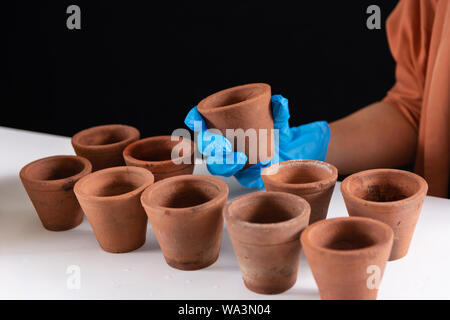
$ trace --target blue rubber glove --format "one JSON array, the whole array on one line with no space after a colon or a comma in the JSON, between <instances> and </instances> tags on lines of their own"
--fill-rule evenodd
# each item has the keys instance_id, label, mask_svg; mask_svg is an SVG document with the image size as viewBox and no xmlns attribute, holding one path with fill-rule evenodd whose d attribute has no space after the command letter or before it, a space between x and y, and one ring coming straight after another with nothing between
<instances>
[{"instance_id":1,"label":"blue rubber glove","mask_svg":"<svg viewBox=\"0 0 450 320\"><path fill-rule=\"evenodd\" d=\"M241 152L233 152L231 143L223 135L209 131L203 118L197 110L197 107L192 108L185 119L185 124L192 130L197 133L197 144L201 153L207 157L207 167L210 173L214 175L219 175L227 177L234 176L241 185L250 188L254 187L259 188L265 188L261 176L261 170L274 163L288 160L299 159L324 160L326 155L327 150L330 137L330 130L327 122L323 121L314 122L296 127L290 128L289 123L290 114L289 111L288 100L280 95L274 95L271 99L274 129L278 129L275 133L275 157L270 161L256 164L242 171L247 161L247 156Z\"/></svg>"}]
</instances>

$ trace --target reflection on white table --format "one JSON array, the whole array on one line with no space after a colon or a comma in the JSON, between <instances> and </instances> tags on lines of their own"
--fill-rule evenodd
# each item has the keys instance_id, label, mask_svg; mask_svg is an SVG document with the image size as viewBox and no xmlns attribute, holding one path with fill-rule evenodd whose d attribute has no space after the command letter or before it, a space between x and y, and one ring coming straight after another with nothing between
<instances>
[{"instance_id":1,"label":"reflection on white table","mask_svg":"<svg viewBox=\"0 0 450 320\"><path fill-rule=\"evenodd\" d=\"M46 156L73 153L69 138L0 127L0 202L0 299L299 299L319 299L318 291L304 255L302 255L297 283L294 287L282 294L270 296L256 294L246 289L242 281L240 271L227 233L224 229L222 248L218 261L208 268L197 271L181 271L173 269L166 264L150 225L148 229L146 245L133 252L122 254L111 254L101 250L87 220L73 230L61 232L51 232L43 228L19 180L18 172L26 163ZM450 283L450 200L427 196L414 236L409 253L404 259L388 263L379 293L379 299L448 299ZM331 201L328 217L348 216L337 184ZM230 199L253 190L245 190L233 178L225 179L230 188ZM208 174L204 165L198 165L195 174ZM79 289L73 277L78 269L80 276Z\"/></svg>"}]
</instances>

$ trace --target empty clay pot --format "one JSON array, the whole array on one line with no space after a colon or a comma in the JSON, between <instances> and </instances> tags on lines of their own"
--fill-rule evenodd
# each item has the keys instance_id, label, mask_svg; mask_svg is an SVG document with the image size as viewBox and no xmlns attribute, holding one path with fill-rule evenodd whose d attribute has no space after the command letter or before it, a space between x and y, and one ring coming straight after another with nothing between
<instances>
[{"instance_id":1,"label":"empty clay pot","mask_svg":"<svg viewBox=\"0 0 450 320\"><path fill-rule=\"evenodd\" d=\"M128 166L136 166L145 168L151 171L157 181L170 177L179 175L192 174L194 169L194 155L195 147L192 140L185 138L180 138L176 140L172 140L172 136L157 136L139 140L127 146L123 152L123 156L125 161Z\"/></svg>"},{"instance_id":2,"label":"empty clay pot","mask_svg":"<svg viewBox=\"0 0 450 320\"><path fill-rule=\"evenodd\" d=\"M207 267L216 261L219 254L223 228L222 209L226 202L228 195L228 187L226 183L214 177L199 175L183 175L169 178L159 181L143 192L141 200L163 253L166 261L173 268L184 270L195 270Z\"/></svg>"},{"instance_id":3,"label":"empty clay pot","mask_svg":"<svg viewBox=\"0 0 450 320\"><path fill-rule=\"evenodd\" d=\"M83 217L83 213L77 200L73 190L74 185L77 181L91 172L92 168L90 163L87 159L76 156L53 156L31 162L21 169L20 176L23 185L36 210L37 213L44 227L49 230L56 231L61 231L71 229L81 224Z\"/></svg>"},{"instance_id":4,"label":"empty clay pot","mask_svg":"<svg viewBox=\"0 0 450 320\"><path fill-rule=\"evenodd\" d=\"M248 136L239 140L237 137L230 139L234 146L235 151L245 152L248 158L247 167L256 163L272 159L274 155L273 121L271 107L271 87L267 84L259 83L238 86L220 91L202 100L198 105L197 109L201 115L205 118L208 128L215 128L220 130L225 137L226 135L226 129L242 129L244 133L249 129L254 129L253 134L248 131ZM266 132L266 139L260 139L264 132Z\"/></svg>"},{"instance_id":5,"label":"empty clay pot","mask_svg":"<svg viewBox=\"0 0 450 320\"><path fill-rule=\"evenodd\" d=\"M310 224L322 219L326 218L330 201L338 175L338 170L332 165L328 163L314 160L291 160L274 164L263 170L261 176L267 191L279 191L286 192L298 195L302 197L308 201L311 207Z\"/></svg>"},{"instance_id":6,"label":"empty clay pot","mask_svg":"<svg viewBox=\"0 0 450 320\"><path fill-rule=\"evenodd\" d=\"M247 288L255 292L265 294L275 294L283 292L292 287L296 283L301 247L299 241L300 232L308 225L310 210L309 204L302 198L291 194L280 192L256 192L239 197L227 204L224 210L224 216L233 247L239 263L244 282Z\"/></svg>"},{"instance_id":7,"label":"empty clay pot","mask_svg":"<svg viewBox=\"0 0 450 320\"><path fill-rule=\"evenodd\" d=\"M152 184L154 180L153 175L147 170L142 168L121 166L112 168L105 169L92 173L77 182L74 188L75 193L92 227L98 241L102 249L108 252L117 253L129 252L140 247L145 243L147 224L147 217L140 203L140 197L145 188Z\"/></svg>"},{"instance_id":8,"label":"empty clay pot","mask_svg":"<svg viewBox=\"0 0 450 320\"><path fill-rule=\"evenodd\" d=\"M79 132L72 137L72 145L77 155L87 158L91 163L94 171L100 170L106 168L125 165L122 153L126 146L139 139L140 135L139 131L135 128L127 125L112 124L93 127Z\"/></svg>"},{"instance_id":9,"label":"empty clay pot","mask_svg":"<svg viewBox=\"0 0 450 320\"><path fill-rule=\"evenodd\" d=\"M373 169L354 174L346 178L341 185L341 189L349 215L367 217L382 221L390 226L394 232L394 242L390 258L390 260L395 260L401 258L407 254L424 199L428 190L428 186L425 180L421 177L413 173L405 171L393 169Z\"/></svg>"},{"instance_id":10,"label":"empty clay pot","mask_svg":"<svg viewBox=\"0 0 450 320\"><path fill-rule=\"evenodd\" d=\"M390 253L393 241L393 231L388 225L372 219L357 217L346 217L318 221L304 230L301 235L301 243L316 282L318 286L321 299L332 300L376 300L378 289L382 279L386 263Z\"/></svg>"}]
</instances>

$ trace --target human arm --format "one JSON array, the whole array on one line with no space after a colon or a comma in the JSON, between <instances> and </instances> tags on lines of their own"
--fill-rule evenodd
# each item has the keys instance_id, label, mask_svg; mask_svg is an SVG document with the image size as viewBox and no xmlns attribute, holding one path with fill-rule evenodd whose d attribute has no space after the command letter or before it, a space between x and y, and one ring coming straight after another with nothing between
<instances>
[{"instance_id":1,"label":"human arm","mask_svg":"<svg viewBox=\"0 0 450 320\"><path fill-rule=\"evenodd\" d=\"M399 110L388 102L382 101L370 105L339 120L330 123L330 129L331 135L326 158L326 161L334 165L338 168L340 174L350 174L355 172L372 168L387 167L400 167L411 163L414 159L417 143L417 131Z\"/></svg>"}]
</instances>

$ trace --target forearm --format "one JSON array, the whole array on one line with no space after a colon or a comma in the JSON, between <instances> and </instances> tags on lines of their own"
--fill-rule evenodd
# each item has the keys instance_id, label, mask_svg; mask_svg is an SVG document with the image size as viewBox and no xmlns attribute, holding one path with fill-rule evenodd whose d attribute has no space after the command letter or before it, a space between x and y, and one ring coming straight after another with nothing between
<instances>
[{"instance_id":1,"label":"forearm","mask_svg":"<svg viewBox=\"0 0 450 320\"><path fill-rule=\"evenodd\" d=\"M372 168L389 167L398 167L406 165L412 162L415 156L417 141L417 132L400 112L393 106L384 102L379 102L368 106L342 119L336 121L330 124L331 136L327 154L326 161L335 165L338 169L340 174L350 174L355 172Z\"/></svg>"}]
</instances>

